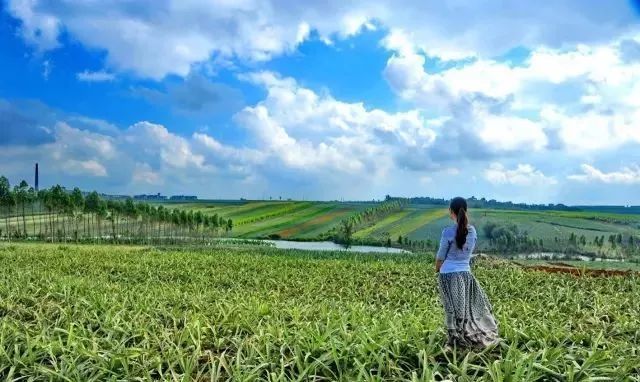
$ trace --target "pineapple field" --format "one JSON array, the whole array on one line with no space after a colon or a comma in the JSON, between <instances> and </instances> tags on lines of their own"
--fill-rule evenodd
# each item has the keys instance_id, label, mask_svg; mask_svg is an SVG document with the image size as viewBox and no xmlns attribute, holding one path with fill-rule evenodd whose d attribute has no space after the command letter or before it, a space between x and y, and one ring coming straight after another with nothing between
<instances>
[{"instance_id":1,"label":"pineapple field","mask_svg":"<svg viewBox=\"0 0 640 382\"><path fill-rule=\"evenodd\" d=\"M473 270L491 300L500 327L501 345L484 351L444 351L445 330L431 254L369 254L283 250L240 243L205 247L171 247L41 244L2 244L0 252L0 379L10 381L192 380L196 381L375 380L418 381L445 380L468 381L640 381L640 334L640 278L632 272L623 276L597 277L532 271L509 262L487 258L476 262Z\"/></svg>"}]
</instances>

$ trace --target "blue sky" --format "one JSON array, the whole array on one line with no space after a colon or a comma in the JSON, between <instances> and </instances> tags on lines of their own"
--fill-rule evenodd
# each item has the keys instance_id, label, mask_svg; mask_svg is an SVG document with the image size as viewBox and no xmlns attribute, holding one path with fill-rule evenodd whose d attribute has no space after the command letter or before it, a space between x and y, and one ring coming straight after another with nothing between
<instances>
[{"instance_id":1,"label":"blue sky","mask_svg":"<svg viewBox=\"0 0 640 382\"><path fill-rule=\"evenodd\" d=\"M8 0L0 13L0 172L14 182L31 177L33 163L39 161L45 187L56 183L114 193L188 193L210 198L262 198L272 196L312 199L374 199L386 195L451 197L457 194L526 202L584 204L640 204L640 32L637 8L629 1L610 2L566 0L544 5L490 1L479 4L454 1L430 3L409 0L368 2L218 1L61 2Z\"/></svg>"}]
</instances>

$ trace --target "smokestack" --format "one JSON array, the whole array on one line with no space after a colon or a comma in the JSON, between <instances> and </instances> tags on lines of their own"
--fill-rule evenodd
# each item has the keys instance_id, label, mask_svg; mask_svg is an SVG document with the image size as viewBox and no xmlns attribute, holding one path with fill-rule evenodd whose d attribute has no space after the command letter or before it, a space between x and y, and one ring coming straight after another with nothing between
<instances>
[{"instance_id":1,"label":"smokestack","mask_svg":"<svg viewBox=\"0 0 640 382\"><path fill-rule=\"evenodd\" d=\"M39 172L38 163L36 163L35 166L35 190L36 192L39 191Z\"/></svg>"}]
</instances>

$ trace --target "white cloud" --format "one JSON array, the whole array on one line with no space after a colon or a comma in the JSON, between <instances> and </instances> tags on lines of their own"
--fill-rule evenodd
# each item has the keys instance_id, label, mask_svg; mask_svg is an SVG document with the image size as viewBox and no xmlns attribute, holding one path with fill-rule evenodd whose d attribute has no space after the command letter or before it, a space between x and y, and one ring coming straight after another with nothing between
<instances>
[{"instance_id":1,"label":"white cloud","mask_svg":"<svg viewBox=\"0 0 640 382\"><path fill-rule=\"evenodd\" d=\"M73 159L66 159L62 166L65 171L73 175L82 175L100 177L106 177L108 174L106 168L100 163L95 160L81 161Z\"/></svg>"},{"instance_id":2,"label":"white cloud","mask_svg":"<svg viewBox=\"0 0 640 382\"><path fill-rule=\"evenodd\" d=\"M482 143L491 151L506 152L511 152L523 150L539 151L547 145L548 141L541 125L528 119L524 118L486 114L479 114L478 119L479 125L476 132Z\"/></svg>"},{"instance_id":3,"label":"white cloud","mask_svg":"<svg viewBox=\"0 0 640 382\"><path fill-rule=\"evenodd\" d=\"M148 164L144 163L137 163L133 171L132 178L132 182L141 184L152 185L161 185L164 183L162 177L158 172L154 172L152 168Z\"/></svg>"},{"instance_id":4,"label":"white cloud","mask_svg":"<svg viewBox=\"0 0 640 382\"><path fill-rule=\"evenodd\" d=\"M186 76L194 64L214 61L218 58L259 61L290 52L315 31L322 42L352 36L364 29L375 29L379 26L393 30L412 31L411 38L418 49L443 58L499 55L516 46L546 46L557 48L572 44L605 41L638 29L631 2L585 3L578 0L566 0L554 3L553 7L541 7L535 3L522 3L507 5L497 0L486 2L427 2L414 0L394 1L312 1L303 3L291 1L222 1L212 2L203 0L154 2L150 0L137 2L135 7L116 0L96 2L68 2L56 4L34 0L9 0L9 12L21 22L20 32L24 39L42 52L59 46L59 36L63 30L76 40L89 47L107 52L107 65L116 70L132 71L144 77L161 78L171 73Z\"/></svg>"},{"instance_id":5,"label":"white cloud","mask_svg":"<svg viewBox=\"0 0 640 382\"><path fill-rule=\"evenodd\" d=\"M203 170L205 169L205 163L203 155L194 152L186 138L181 137L168 131L165 126L144 121L135 124L128 128L121 139L128 149L128 151L139 150L137 157L142 157L146 158L150 161L160 159L160 164L178 169L184 169L192 166Z\"/></svg>"},{"instance_id":6,"label":"white cloud","mask_svg":"<svg viewBox=\"0 0 640 382\"><path fill-rule=\"evenodd\" d=\"M496 184L504 184L521 186L542 185L552 185L557 183L555 178L547 176L539 170L535 169L532 165L526 164L519 164L513 169L508 169L499 163L492 163L484 172L485 179L491 183Z\"/></svg>"},{"instance_id":7,"label":"white cloud","mask_svg":"<svg viewBox=\"0 0 640 382\"><path fill-rule=\"evenodd\" d=\"M608 184L621 184L625 185L640 184L640 166L623 167L621 170L606 173L588 164L581 164L582 174L576 174L568 176L568 179L585 183L596 182Z\"/></svg>"},{"instance_id":8,"label":"white cloud","mask_svg":"<svg viewBox=\"0 0 640 382\"><path fill-rule=\"evenodd\" d=\"M42 75L45 80L48 80L50 74L52 69L52 65L50 61L51 60L44 60L43 63L43 70Z\"/></svg>"},{"instance_id":9,"label":"white cloud","mask_svg":"<svg viewBox=\"0 0 640 382\"><path fill-rule=\"evenodd\" d=\"M38 0L15 0L8 3L8 9L10 13L21 21L21 34L25 41L34 45L41 51L53 49L59 46L58 36L62 27L60 19L57 16L41 12L37 8Z\"/></svg>"},{"instance_id":10,"label":"white cloud","mask_svg":"<svg viewBox=\"0 0 640 382\"><path fill-rule=\"evenodd\" d=\"M283 78L272 72L261 72L243 76L247 80L265 87L269 93L265 99L254 106L248 107L236 115L235 120L241 126L249 130L265 152L277 158L287 166L312 172L331 170L354 174L368 174L385 173L400 152L412 152L419 156L432 145L435 139L435 132L427 127L425 120L418 112L388 113L378 109L368 110L362 103L347 103L339 101L328 95L319 95L309 89L299 86L292 78ZM423 161L428 162L430 158L424 157Z\"/></svg>"},{"instance_id":11,"label":"white cloud","mask_svg":"<svg viewBox=\"0 0 640 382\"><path fill-rule=\"evenodd\" d=\"M0 151L0 173L22 177L30 172L30 167L35 162L39 162L43 184L52 182L75 186L82 186L86 189L98 188L102 191L120 193L127 189L133 192L150 192L150 186L162 186L163 190L172 190L176 193L187 193L193 187L210 195L214 192L225 192L228 198L242 189L260 180L259 171L264 155L258 150L239 148L226 145L205 134L197 133L190 137L183 137L170 132L164 126L147 122L139 122L124 130L94 132L74 127L74 120L80 125L85 125L83 116L73 120L57 123L51 129L51 140L44 140L32 145L4 145Z\"/></svg>"},{"instance_id":12,"label":"white cloud","mask_svg":"<svg viewBox=\"0 0 640 382\"><path fill-rule=\"evenodd\" d=\"M86 82L98 82L113 81L115 78L115 74L107 72L102 70L98 71L91 71L85 70L85 71L77 73L78 80Z\"/></svg>"},{"instance_id":13,"label":"white cloud","mask_svg":"<svg viewBox=\"0 0 640 382\"><path fill-rule=\"evenodd\" d=\"M406 35L392 32L385 42L385 46L395 52L388 60L384 74L391 87L399 96L426 110L437 110L450 120L444 124L467 125L471 115L475 126L474 132L483 142L508 151L515 149L541 150L547 147L567 147L574 151L611 149L629 143L640 143L640 131L636 127L640 121L638 109L640 96L640 61L626 61L623 52L624 44L634 40L613 40L606 44L591 46L579 45L570 50L535 49L522 64L514 66L507 62L483 59L473 60L436 73L430 73L425 70L425 56L407 41Z\"/></svg>"},{"instance_id":14,"label":"white cloud","mask_svg":"<svg viewBox=\"0 0 640 382\"><path fill-rule=\"evenodd\" d=\"M424 68L425 56L404 40L400 43L388 43L384 46L394 53L388 60L384 74L391 87L402 97L424 106L448 104L453 100L476 95L503 100L514 96L518 107L528 106L531 102L538 107L544 103L544 98L537 98L536 87L546 83L557 86L561 91L560 85L574 79L578 79L589 85L591 92L628 87L630 79L634 84L640 77L640 63L628 63L623 60L621 49L621 43L614 39L607 44L592 46L579 45L571 50L554 50L547 48L537 48L532 50L530 55L521 65L513 65L504 60L500 61L482 58L461 63L448 69L429 74ZM397 40L392 32L386 39Z\"/></svg>"},{"instance_id":15,"label":"white cloud","mask_svg":"<svg viewBox=\"0 0 640 382\"><path fill-rule=\"evenodd\" d=\"M637 127L640 123L640 112L630 110L623 107L614 112L601 112L597 110L591 110L575 115L567 115L553 108L546 108L542 110L541 116L546 124L555 130L563 143L572 152L594 151L612 149L631 143L640 144L640 131Z\"/></svg>"},{"instance_id":16,"label":"white cloud","mask_svg":"<svg viewBox=\"0 0 640 382\"><path fill-rule=\"evenodd\" d=\"M117 148L113 138L105 135L75 128L66 123L56 123L54 133L57 144L53 147L52 154L53 157L63 158L67 155L71 154L75 157L89 158L98 157L110 160L116 158L118 154Z\"/></svg>"}]
</instances>

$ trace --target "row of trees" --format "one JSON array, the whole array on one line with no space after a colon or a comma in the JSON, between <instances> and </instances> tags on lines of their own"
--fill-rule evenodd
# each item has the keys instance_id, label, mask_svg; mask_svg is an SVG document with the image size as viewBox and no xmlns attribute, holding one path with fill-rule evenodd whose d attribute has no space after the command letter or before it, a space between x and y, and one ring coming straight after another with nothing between
<instances>
[{"instance_id":1,"label":"row of trees","mask_svg":"<svg viewBox=\"0 0 640 382\"><path fill-rule=\"evenodd\" d=\"M547 210L580 211L581 209L577 207L567 206L563 204L538 204L516 203L508 201L498 201L494 199L478 198L472 196L466 199L469 207L469 208L478 209L484 208L491 209L508 209L531 210ZM437 205L448 206L450 202L449 199L426 197L414 197L409 199L410 203L415 204ZM386 194L385 201L399 199L397 198Z\"/></svg>"},{"instance_id":2,"label":"row of trees","mask_svg":"<svg viewBox=\"0 0 640 382\"><path fill-rule=\"evenodd\" d=\"M395 212L400 211L408 205L408 200L404 199L396 199L386 201L377 205L366 209L350 216L342 220L337 228L331 230L325 234L326 237L331 238L334 242L343 244L346 248L350 247L353 242L353 233L366 226L371 225L389 215Z\"/></svg>"},{"instance_id":3,"label":"row of trees","mask_svg":"<svg viewBox=\"0 0 640 382\"><path fill-rule=\"evenodd\" d=\"M4 221L4 228L0 228L0 238L5 240L20 239L56 241L132 243L202 241L230 232L233 227L233 221L216 215L206 215L199 211L190 211L166 208L145 203L135 203L132 199L118 200L105 200L96 192L85 194L75 187L71 192L58 185L38 192L24 180L12 188L6 177L0 177L0 207Z\"/></svg>"},{"instance_id":4,"label":"row of trees","mask_svg":"<svg viewBox=\"0 0 640 382\"><path fill-rule=\"evenodd\" d=\"M578 236L572 232L567 241L570 247L577 252L597 249L598 254L602 254L606 252L622 255L632 256L635 255L640 254L640 238L629 235L625 237L621 233L608 235L605 241L605 235L597 236L590 241L588 241L584 235ZM556 237L554 241L558 242L559 241Z\"/></svg>"},{"instance_id":5,"label":"row of trees","mask_svg":"<svg viewBox=\"0 0 640 382\"><path fill-rule=\"evenodd\" d=\"M567 253L590 255L606 256L632 256L640 253L640 239L630 235L624 237L621 233L615 234L610 234L605 243L605 235L595 236L591 240L587 240L586 236L570 233L569 237L561 238L555 237L545 244L543 240L530 237L527 231L521 229L514 224L500 224L493 222L487 222L482 228L484 235L488 239L490 248L503 253L512 253L542 250L549 250Z\"/></svg>"},{"instance_id":6,"label":"row of trees","mask_svg":"<svg viewBox=\"0 0 640 382\"><path fill-rule=\"evenodd\" d=\"M489 241L490 247L503 253L524 252L535 250L540 250L544 249L544 243L542 239L536 239L529 236L527 231L522 230L514 224L500 224L493 222L487 222L482 228L484 235Z\"/></svg>"}]
</instances>

